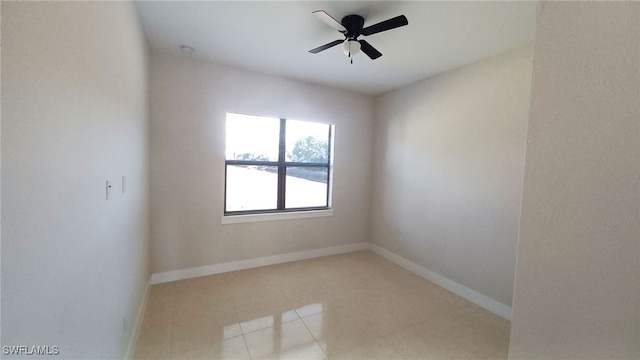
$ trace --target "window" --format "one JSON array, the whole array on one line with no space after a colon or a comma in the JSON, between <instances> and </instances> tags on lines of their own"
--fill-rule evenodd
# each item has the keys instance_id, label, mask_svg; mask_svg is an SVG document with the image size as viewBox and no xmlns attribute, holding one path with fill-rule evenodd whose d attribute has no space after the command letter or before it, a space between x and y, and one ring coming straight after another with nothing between
<instances>
[{"instance_id":1,"label":"window","mask_svg":"<svg viewBox=\"0 0 640 360\"><path fill-rule=\"evenodd\" d=\"M225 215L247 214L329 209L330 199L330 186L332 125L293 120L242 115L228 113L226 120L225 202Z\"/></svg>"}]
</instances>

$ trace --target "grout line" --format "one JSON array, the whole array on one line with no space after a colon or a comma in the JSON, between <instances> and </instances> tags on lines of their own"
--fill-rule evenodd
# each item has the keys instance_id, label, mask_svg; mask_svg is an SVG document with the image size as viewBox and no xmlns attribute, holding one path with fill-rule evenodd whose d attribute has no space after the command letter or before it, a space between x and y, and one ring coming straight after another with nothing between
<instances>
[{"instance_id":1,"label":"grout line","mask_svg":"<svg viewBox=\"0 0 640 360\"><path fill-rule=\"evenodd\" d=\"M253 358L250 351L245 337L243 333L242 335L243 341L245 345L246 351L247 349L247 354L248 354L250 359L253 360Z\"/></svg>"},{"instance_id":2,"label":"grout line","mask_svg":"<svg viewBox=\"0 0 640 360\"><path fill-rule=\"evenodd\" d=\"M241 335L248 355L250 360L254 360L249 349L245 335L245 334L240 323L240 318L239 316L235 298L229 293L229 281L224 273L222 273L225 289L228 294L232 304L234 311L236 323L240 329L240 337Z\"/></svg>"},{"instance_id":3,"label":"grout line","mask_svg":"<svg viewBox=\"0 0 640 360\"><path fill-rule=\"evenodd\" d=\"M300 320L309 333L312 337L321 350L324 354L325 355L325 359L328 359L328 355L327 353L320 344L318 340L316 338L313 333L309 328L305 322L303 321L303 317L301 317L298 315L300 318ZM314 315L309 315L305 317L316 315L318 314L312 314Z\"/></svg>"},{"instance_id":4,"label":"grout line","mask_svg":"<svg viewBox=\"0 0 640 360\"><path fill-rule=\"evenodd\" d=\"M395 345L391 343L385 338L387 337L382 337L383 342L388 345L391 349L393 349L395 353L401 357L401 359L409 360L401 353L401 351L397 348L399 347L393 346Z\"/></svg>"}]
</instances>

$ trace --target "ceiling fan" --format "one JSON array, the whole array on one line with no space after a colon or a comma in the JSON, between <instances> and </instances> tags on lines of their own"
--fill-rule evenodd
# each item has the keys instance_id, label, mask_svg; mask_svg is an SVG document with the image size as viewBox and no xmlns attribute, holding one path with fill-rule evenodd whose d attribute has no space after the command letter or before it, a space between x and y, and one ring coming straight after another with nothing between
<instances>
[{"instance_id":1,"label":"ceiling fan","mask_svg":"<svg viewBox=\"0 0 640 360\"><path fill-rule=\"evenodd\" d=\"M345 40L337 40L313 49L308 52L315 54L340 44L343 44L344 53L350 57L353 64L352 55L356 55L360 50L373 60L378 58L383 55L365 40L358 40L359 35L367 36L403 26L408 25L408 19L403 15L398 16L364 28L364 17L357 15L347 15L339 22L324 11L318 10L312 13L320 20L344 35Z\"/></svg>"}]
</instances>

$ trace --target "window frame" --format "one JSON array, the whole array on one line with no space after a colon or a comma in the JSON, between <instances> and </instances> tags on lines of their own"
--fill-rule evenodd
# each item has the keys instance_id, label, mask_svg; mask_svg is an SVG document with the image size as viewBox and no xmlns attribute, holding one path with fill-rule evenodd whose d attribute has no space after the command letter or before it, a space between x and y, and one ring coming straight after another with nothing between
<instances>
[{"instance_id":1,"label":"window frame","mask_svg":"<svg viewBox=\"0 0 640 360\"><path fill-rule=\"evenodd\" d=\"M249 215L262 214L272 214L298 212L326 210L331 210L331 192L332 188L333 156L333 142L334 124L328 124L327 158L327 163L311 162L298 162L286 161L286 127L287 119L279 118L280 122L278 150L278 161L244 160L229 160L225 158L224 199L223 216ZM243 165L248 166L267 166L276 167L278 179L277 186L277 198L276 209L265 209L234 211L227 211L227 200L228 166L241 166ZM327 172L327 188L325 200L326 206L301 207L293 208L286 208L286 169L289 167L311 167L326 168Z\"/></svg>"}]
</instances>

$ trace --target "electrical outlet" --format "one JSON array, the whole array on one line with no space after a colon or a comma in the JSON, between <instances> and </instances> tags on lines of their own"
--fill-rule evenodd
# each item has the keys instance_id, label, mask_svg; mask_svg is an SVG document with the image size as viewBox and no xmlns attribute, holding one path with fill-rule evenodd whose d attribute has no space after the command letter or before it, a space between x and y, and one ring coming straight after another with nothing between
<instances>
[{"instance_id":1,"label":"electrical outlet","mask_svg":"<svg viewBox=\"0 0 640 360\"><path fill-rule=\"evenodd\" d=\"M287 242L291 242L292 240L292 236L289 232L289 234L287 234L286 239Z\"/></svg>"}]
</instances>

